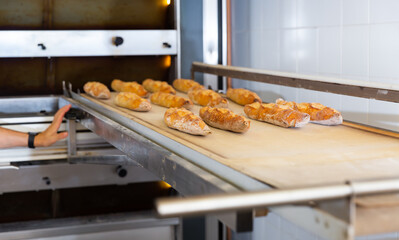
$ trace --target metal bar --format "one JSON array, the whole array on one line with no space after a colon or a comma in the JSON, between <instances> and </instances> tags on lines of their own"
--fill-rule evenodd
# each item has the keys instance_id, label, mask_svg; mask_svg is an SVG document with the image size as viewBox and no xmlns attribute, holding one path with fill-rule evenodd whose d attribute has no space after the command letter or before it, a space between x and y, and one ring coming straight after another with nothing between
<instances>
[{"instance_id":1,"label":"metal bar","mask_svg":"<svg viewBox=\"0 0 399 240\"><path fill-rule=\"evenodd\" d=\"M120 231L126 229L151 228L166 226L174 226L179 224L179 218L158 219L149 212L133 212L131 213L127 213L104 215L97 215L86 217L82 217L57 219L23 222L4 224L0 224L0 239L24 239L39 238L53 236L59 236L75 234L84 234L96 232L115 231ZM14 238L17 234L18 238Z\"/></svg>"},{"instance_id":2,"label":"metal bar","mask_svg":"<svg viewBox=\"0 0 399 240\"><path fill-rule=\"evenodd\" d=\"M181 28L180 30L181 26L180 21L181 21L180 16L180 0L176 0L174 1L175 9L175 21L176 37L177 52L176 59L176 68L175 72L176 72L175 76L178 78L181 78Z\"/></svg>"},{"instance_id":3,"label":"metal bar","mask_svg":"<svg viewBox=\"0 0 399 240\"><path fill-rule=\"evenodd\" d=\"M355 183L321 187L304 188L288 190L277 190L230 194L210 196L193 197L182 199L160 199L156 201L156 207L159 215L163 217L178 216L201 215L211 213L235 210L244 210L262 207L303 203L310 201L328 200L349 197L352 195L362 195L383 193L399 191L399 179L392 179L388 180L380 180L360 182Z\"/></svg>"},{"instance_id":4,"label":"metal bar","mask_svg":"<svg viewBox=\"0 0 399 240\"><path fill-rule=\"evenodd\" d=\"M37 113L42 112L53 113L58 110L58 97L50 96L43 96L39 97L26 97L0 98L0 114L10 114L25 113L23 114L32 113Z\"/></svg>"},{"instance_id":5,"label":"metal bar","mask_svg":"<svg viewBox=\"0 0 399 240\"><path fill-rule=\"evenodd\" d=\"M345 79L334 78L319 76L272 71L247 68L218 65L214 65L196 62L193 62L192 67L193 74L197 72L207 73L222 76L253 81L273 84L319 91L341 94L351 96L374 99L393 102L399 102L399 85L379 83Z\"/></svg>"},{"instance_id":6,"label":"metal bar","mask_svg":"<svg viewBox=\"0 0 399 240\"><path fill-rule=\"evenodd\" d=\"M231 66L232 62L232 46L231 42L232 38L231 34L232 30L231 31L232 26L231 21L231 0L226 0L226 27L227 37L226 41L227 65L230 66ZM232 87L232 81L231 77L228 77L227 80L227 89Z\"/></svg>"},{"instance_id":7,"label":"metal bar","mask_svg":"<svg viewBox=\"0 0 399 240\"><path fill-rule=\"evenodd\" d=\"M68 138L67 138L68 156L75 156L77 152L76 135L76 121L74 120L67 119Z\"/></svg>"},{"instance_id":8,"label":"metal bar","mask_svg":"<svg viewBox=\"0 0 399 240\"><path fill-rule=\"evenodd\" d=\"M117 56L140 55L177 55L177 30L60 30L54 31L50 30L20 31L12 31L0 31L0 44L3 50L0 53L0 57L6 58L13 57L51 57L74 56ZM116 46L112 40L117 36L123 38L123 44ZM168 43L169 45L165 47L163 43Z\"/></svg>"},{"instance_id":9,"label":"metal bar","mask_svg":"<svg viewBox=\"0 0 399 240\"><path fill-rule=\"evenodd\" d=\"M105 156L70 156L68 159L69 163L74 163L91 164L112 165L127 165L138 166L137 162L136 162L124 155L109 155Z\"/></svg>"}]
</instances>

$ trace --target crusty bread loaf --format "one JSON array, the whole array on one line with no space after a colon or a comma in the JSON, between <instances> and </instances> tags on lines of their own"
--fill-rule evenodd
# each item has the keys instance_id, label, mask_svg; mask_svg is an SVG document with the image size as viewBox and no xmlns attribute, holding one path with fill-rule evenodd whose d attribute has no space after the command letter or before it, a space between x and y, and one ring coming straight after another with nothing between
<instances>
[{"instance_id":1,"label":"crusty bread loaf","mask_svg":"<svg viewBox=\"0 0 399 240\"><path fill-rule=\"evenodd\" d=\"M204 88L202 85L195 81L190 79L175 79L173 83L173 87L177 90L181 92L187 93L190 89L197 89Z\"/></svg>"},{"instance_id":2,"label":"crusty bread loaf","mask_svg":"<svg viewBox=\"0 0 399 240\"><path fill-rule=\"evenodd\" d=\"M223 108L228 108L228 101L217 93L212 90L202 89L193 89L188 92L188 94L189 98L196 104L203 106L207 106Z\"/></svg>"},{"instance_id":3,"label":"crusty bread loaf","mask_svg":"<svg viewBox=\"0 0 399 240\"><path fill-rule=\"evenodd\" d=\"M161 92L176 94L176 93L175 89L166 82L149 79L147 79L143 81L143 87L148 91L152 93L160 91Z\"/></svg>"},{"instance_id":4,"label":"crusty bread loaf","mask_svg":"<svg viewBox=\"0 0 399 240\"><path fill-rule=\"evenodd\" d=\"M324 125L337 125L342 124L343 120L342 116L340 112L332 108L327 107L319 103L301 103L289 102L285 101L282 99L277 99L276 102L278 105L283 106L281 105L287 106L293 109L310 115L310 122L316 123Z\"/></svg>"},{"instance_id":5,"label":"crusty bread loaf","mask_svg":"<svg viewBox=\"0 0 399 240\"><path fill-rule=\"evenodd\" d=\"M111 96L109 89L103 84L99 82L87 82L84 86L83 88L86 93L94 97L102 99L109 99Z\"/></svg>"},{"instance_id":6,"label":"crusty bread loaf","mask_svg":"<svg viewBox=\"0 0 399 240\"><path fill-rule=\"evenodd\" d=\"M286 106L280 106L276 104L272 103L267 104L257 102L249 104L244 107L244 111L248 117L257 120L263 121L284 127L301 127L307 124L310 118L309 114L303 113L299 111L290 108Z\"/></svg>"},{"instance_id":7,"label":"crusty bread loaf","mask_svg":"<svg viewBox=\"0 0 399 240\"><path fill-rule=\"evenodd\" d=\"M240 116L228 109L222 108L202 107L200 110L200 117L210 126L222 129L241 133L245 132L249 129L250 125L250 121L243 116Z\"/></svg>"},{"instance_id":8,"label":"crusty bread loaf","mask_svg":"<svg viewBox=\"0 0 399 240\"><path fill-rule=\"evenodd\" d=\"M114 100L114 103L118 106L132 110L137 111L150 111L152 107L149 101L138 96L137 94L129 92L121 92L116 95L116 96Z\"/></svg>"},{"instance_id":9,"label":"crusty bread loaf","mask_svg":"<svg viewBox=\"0 0 399 240\"><path fill-rule=\"evenodd\" d=\"M138 96L143 97L148 97L149 94L148 91L146 91L142 85L136 82L125 82L118 79L114 79L111 83L111 87L114 91L119 92L129 92L136 93Z\"/></svg>"},{"instance_id":10,"label":"crusty bread loaf","mask_svg":"<svg viewBox=\"0 0 399 240\"><path fill-rule=\"evenodd\" d=\"M168 127L182 131L188 133L195 135L207 135L211 133L209 128L201 118L195 115L190 111L183 108L169 108L164 115L164 121Z\"/></svg>"},{"instance_id":11,"label":"crusty bread loaf","mask_svg":"<svg viewBox=\"0 0 399 240\"><path fill-rule=\"evenodd\" d=\"M167 93L160 92L156 92L152 94L151 93L150 99L152 103L156 104L161 106L170 108L171 107L176 107L178 108L183 107L187 109L191 109L193 105L192 101L189 99L171 94Z\"/></svg>"},{"instance_id":12,"label":"crusty bread loaf","mask_svg":"<svg viewBox=\"0 0 399 240\"><path fill-rule=\"evenodd\" d=\"M254 102L262 102L261 98L255 93L251 91L242 88L232 89L234 88L229 88L227 91L226 96L230 99L238 104L243 105L250 104Z\"/></svg>"}]
</instances>

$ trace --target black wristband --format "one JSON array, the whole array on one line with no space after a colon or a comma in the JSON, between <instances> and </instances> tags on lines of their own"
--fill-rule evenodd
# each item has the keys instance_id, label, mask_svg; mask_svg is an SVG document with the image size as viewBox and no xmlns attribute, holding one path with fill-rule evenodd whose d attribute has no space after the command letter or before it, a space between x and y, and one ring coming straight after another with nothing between
<instances>
[{"instance_id":1,"label":"black wristband","mask_svg":"<svg viewBox=\"0 0 399 240\"><path fill-rule=\"evenodd\" d=\"M31 148L35 148L34 143L35 136L39 133L36 133L28 132L28 147Z\"/></svg>"}]
</instances>

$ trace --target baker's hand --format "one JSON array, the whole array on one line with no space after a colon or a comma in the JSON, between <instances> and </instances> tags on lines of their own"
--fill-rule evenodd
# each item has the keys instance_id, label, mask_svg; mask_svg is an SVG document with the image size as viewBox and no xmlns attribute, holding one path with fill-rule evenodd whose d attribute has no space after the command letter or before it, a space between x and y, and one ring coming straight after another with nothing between
<instances>
[{"instance_id":1,"label":"baker's hand","mask_svg":"<svg viewBox=\"0 0 399 240\"><path fill-rule=\"evenodd\" d=\"M44 131L40 133L35 137L34 142L34 146L37 147L45 147L49 146L53 144L59 140L66 138L68 136L68 132L65 132L57 133L60 126L62 122L64 116L66 112L68 112L71 107L71 105L70 104L63 107L58 110L54 117L54 119L50 126Z\"/></svg>"}]
</instances>

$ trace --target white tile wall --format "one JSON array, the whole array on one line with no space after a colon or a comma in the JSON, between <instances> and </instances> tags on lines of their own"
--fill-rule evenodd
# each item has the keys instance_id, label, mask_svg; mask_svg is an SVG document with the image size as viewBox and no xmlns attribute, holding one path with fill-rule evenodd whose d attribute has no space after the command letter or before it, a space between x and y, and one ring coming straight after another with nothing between
<instances>
[{"instance_id":1,"label":"white tile wall","mask_svg":"<svg viewBox=\"0 0 399 240\"><path fill-rule=\"evenodd\" d=\"M367 0L344 0L343 3L343 25L358 24L366 24L368 23L369 15L369 1Z\"/></svg>"},{"instance_id":2,"label":"white tile wall","mask_svg":"<svg viewBox=\"0 0 399 240\"><path fill-rule=\"evenodd\" d=\"M342 47L342 74L348 76L361 77L365 78L362 80L367 80L368 72L368 52L369 48L368 41L368 26L343 26Z\"/></svg>"},{"instance_id":3,"label":"white tile wall","mask_svg":"<svg viewBox=\"0 0 399 240\"><path fill-rule=\"evenodd\" d=\"M318 74L337 77L394 84L399 84L399 0L232 0L233 54L233 65L291 72ZM276 98L281 97L287 100L300 102L307 101L312 102L316 101L335 108L342 112L344 119L392 130L399 131L399 104L307 90L261 83L233 80L233 87L245 87L257 92L265 102L273 102ZM319 240L321 239L294 225L271 212L266 218L257 219L255 223L264 226L259 232L253 234L252 239L283 240ZM359 237L358 240L366 240L399 239L396 233L382 235Z\"/></svg>"},{"instance_id":4,"label":"white tile wall","mask_svg":"<svg viewBox=\"0 0 399 240\"><path fill-rule=\"evenodd\" d=\"M297 24L296 18L297 0L281 0L280 3L278 11L279 11L280 24L279 24L281 28L295 28ZM264 1L267 2L269 1Z\"/></svg>"},{"instance_id":5,"label":"white tile wall","mask_svg":"<svg viewBox=\"0 0 399 240\"><path fill-rule=\"evenodd\" d=\"M320 28L318 34L318 61L319 67L318 71L322 74L335 74L341 72L341 31L340 27L327 27L325 28Z\"/></svg>"},{"instance_id":6,"label":"white tile wall","mask_svg":"<svg viewBox=\"0 0 399 240\"><path fill-rule=\"evenodd\" d=\"M395 0L369 0L370 2L370 22L373 23L382 23L386 22L399 21L399 14L398 16L399 8L399 1Z\"/></svg>"},{"instance_id":7,"label":"white tile wall","mask_svg":"<svg viewBox=\"0 0 399 240\"><path fill-rule=\"evenodd\" d=\"M233 0L233 65L246 66L264 69L320 75L326 75L335 77L394 84L399 84L399 0ZM258 83L244 83L245 86L253 90L259 90L259 94L266 101L274 101L274 97L281 96L289 100L300 101L317 101L342 109L345 119L397 131L399 128L399 109L395 108L396 104L389 104L382 102L377 104L366 99L322 93L279 86L275 86Z\"/></svg>"},{"instance_id":8,"label":"white tile wall","mask_svg":"<svg viewBox=\"0 0 399 240\"><path fill-rule=\"evenodd\" d=\"M318 43L317 38L317 29L313 28L308 29L300 29L296 30L297 38L297 45L296 47L297 51L297 55L298 67L297 72L307 74L313 74L317 73L317 51L318 51L317 47Z\"/></svg>"},{"instance_id":9,"label":"white tile wall","mask_svg":"<svg viewBox=\"0 0 399 240\"><path fill-rule=\"evenodd\" d=\"M395 77L399 76L399 69L398 65L399 57L399 23L394 23L390 24L379 24L370 26L370 75L374 77L385 77L387 78L395 76Z\"/></svg>"},{"instance_id":10,"label":"white tile wall","mask_svg":"<svg viewBox=\"0 0 399 240\"><path fill-rule=\"evenodd\" d=\"M298 50L296 46L297 44L297 30L281 30L280 33L280 70L285 71L292 72L296 72L297 70L297 54Z\"/></svg>"}]
</instances>

